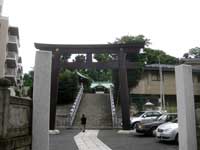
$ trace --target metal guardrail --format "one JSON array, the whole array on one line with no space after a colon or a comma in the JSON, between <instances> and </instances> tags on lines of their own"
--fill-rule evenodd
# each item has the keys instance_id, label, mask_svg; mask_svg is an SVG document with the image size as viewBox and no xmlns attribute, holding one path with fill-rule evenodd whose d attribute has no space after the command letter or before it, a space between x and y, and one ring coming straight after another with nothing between
<instances>
[{"instance_id":1,"label":"metal guardrail","mask_svg":"<svg viewBox=\"0 0 200 150\"><path fill-rule=\"evenodd\" d=\"M71 125L72 127L76 114L80 104L81 98L82 100L83 90L84 89L82 84L81 87L73 104L71 110L70 108L70 112L68 116L67 117L67 121L70 127Z\"/></svg>"},{"instance_id":2,"label":"metal guardrail","mask_svg":"<svg viewBox=\"0 0 200 150\"><path fill-rule=\"evenodd\" d=\"M118 121L116 111L115 107L113 94L112 87L110 87L109 91L111 106L112 120L113 128L119 127L118 126L118 122L117 119Z\"/></svg>"}]
</instances>

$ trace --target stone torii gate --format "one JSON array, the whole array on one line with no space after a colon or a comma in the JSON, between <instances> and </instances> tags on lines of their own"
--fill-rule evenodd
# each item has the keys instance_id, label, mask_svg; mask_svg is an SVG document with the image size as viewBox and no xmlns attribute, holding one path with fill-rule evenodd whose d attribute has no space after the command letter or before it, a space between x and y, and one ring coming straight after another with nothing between
<instances>
[{"instance_id":1,"label":"stone torii gate","mask_svg":"<svg viewBox=\"0 0 200 150\"><path fill-rule=\"evenodd\" d=\"M137 67L137 62L128 62L126 59L127 53L139 53L140 49L144 47L144 42L136 42L133 44L108 44L86 45L67 45L51 44L47 44L35 43L36 48L42 51L48 51L52 52L52 57L51 84L50 107L50 130L54 130L55 128L56 106L57 102L58 84L58 77L60 68L79 69L119 69L119 78L120 96L122 115L123 129L130 129L130 125L129 102L129 98L127 78L127 69L133 69ZM92 54L102 54L104 53L115 54L118 59L114 61L102 62L92 62ZM67 59L70 54L86 54L86 62L82 63L78 62L68 62Z\"/></svg>"}]
</instances>

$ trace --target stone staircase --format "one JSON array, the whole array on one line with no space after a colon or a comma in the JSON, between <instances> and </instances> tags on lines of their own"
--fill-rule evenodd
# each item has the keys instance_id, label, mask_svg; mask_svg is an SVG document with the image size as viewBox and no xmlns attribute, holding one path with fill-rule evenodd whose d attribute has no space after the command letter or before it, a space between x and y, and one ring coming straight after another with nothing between
<instances>
[{"instance_id":1,"label":"stone staircase","mask_svg":"<svg viewBox=\"0 0 200 150\"><path fill-rule=\"evenodd\" d=\"M67 115L69 114L71 106L73 105L71 104L67 104L69 105L60 105L56 107L56 129L59 128L57 129L62 128L68 128L69 126L67 120Z\"/></svg>"},{"instance_id":2,"label":"stone staircase","mask_svg":"<svg viewBox=\"0 0 200 150\"><path fill-rule=\"evenodd\" d=\"M86 128L93 129L99 129L112 128L112 118L110 104L109 94L84 94L84 96L80 104L80 106L76 115L75 122L74 120L73 128L79 128L81 127L81 123L80 119L83 113L87 117L87 121Z\"/></svg>"}]
</instances>

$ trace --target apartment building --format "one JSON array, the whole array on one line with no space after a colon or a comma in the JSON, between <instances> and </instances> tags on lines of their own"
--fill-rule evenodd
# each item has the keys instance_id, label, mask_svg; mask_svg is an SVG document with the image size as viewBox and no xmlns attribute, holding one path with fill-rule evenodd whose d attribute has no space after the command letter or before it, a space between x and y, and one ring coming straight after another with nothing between
<instances>
[{"instance_id":1,"label":"apartment building","mask_svg":"<svg viewBox=\"0 0 200 150\"><path fill-rule=\"evenodd\" d=\"M19 55L18 47L19 48L20 47L19 38L19 32L18 27L9 26L9 21L8 17L6 17L0 16L0 78L5 77L9 79L12 82L11 95L15 95L18 91L20 94L23 83L22 74L23 76L22 59ZM2 0L0 0L0 4L3 4L2 3ZM1 5L0 8L2 8L2 5Z\"/></svg>"},{"instance_id":2,"label":"apartment building","mask_svg":"<svg viewBox=\"0 0 200 150\"><path fill-rule=\"evenodd\" d=\"M167 110L172 112L176 111L176 94L175 73L175 66L173 65L163 65L159 66L159 64L154 64L150 65L146 65L144 69L144 74L143 72L142 78L139 82L137 86L129 90L132 97L132 101L135 102L140 102L142 106L143 104L150 100L154 104L159 106L160 90L160 78L159 67L163 68L162 69L163 81L163 92L166 106ZM199 101L200 101L200 69L195 66L193 66L193 82L195 99Z\"/></svg>"},{"instance_id":3,"label":"apartment building","mask_svg":"<svg viewBox=\"0 0 200 150\"><path fill-rule=\"evenodd\" d=\"M0 16L1 16L3 4L3 0L0 0Z\"/></svg>"}]
</instances>

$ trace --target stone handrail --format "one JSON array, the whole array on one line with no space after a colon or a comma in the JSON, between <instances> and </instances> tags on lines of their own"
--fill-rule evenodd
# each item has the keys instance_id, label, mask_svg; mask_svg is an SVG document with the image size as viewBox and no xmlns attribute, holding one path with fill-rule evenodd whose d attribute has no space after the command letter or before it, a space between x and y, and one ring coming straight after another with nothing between
<instances>
[{"instance_id":1,"label":"stone handrail","mask_svg":"<svg viewBox=\"0 0 200 150\"><path fill-rule=\"evenodd\" d=\"M78 109L80 104L81 98L82 100L83 90L84 89L82 84L81 87L73 104L71 110L70 108L69 119L68 117L69 121L69 125L72 126L76 115Z\"/></svg>"},{"instance_id":2,"label":"stone handrail","mask_svg":"<svg viewBox=\"0 0 200 150\"><path fill-rule=\"evenodd\" d=\"M110 87L109 91L111 106L112 120L113 128L116 128L117 126L117 116L115 107L113 94L112 87Z\"/></svg>"}]
</instances>

